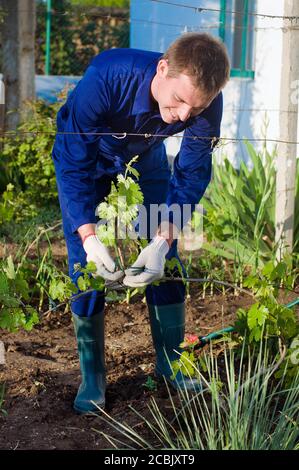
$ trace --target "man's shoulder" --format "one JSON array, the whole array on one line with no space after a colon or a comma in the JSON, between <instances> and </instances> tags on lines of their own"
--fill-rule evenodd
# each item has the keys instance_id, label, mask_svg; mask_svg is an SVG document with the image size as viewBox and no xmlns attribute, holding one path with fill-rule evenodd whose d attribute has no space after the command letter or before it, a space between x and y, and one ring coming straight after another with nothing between
<instances>
[{"instance_id":1,"label":"man's shoulder","mask_svg":"<svg viewBox=\"0 0 299 470\"><path fill-rule=\"evenodd\" d=\"M103 52L94 57L90 64L103 72L106 71L113 74L132 73L132 74L145 71L149 65L158 60L162 54L158 52L127 48L115 48Z\"/></svg>"}]
</instances>

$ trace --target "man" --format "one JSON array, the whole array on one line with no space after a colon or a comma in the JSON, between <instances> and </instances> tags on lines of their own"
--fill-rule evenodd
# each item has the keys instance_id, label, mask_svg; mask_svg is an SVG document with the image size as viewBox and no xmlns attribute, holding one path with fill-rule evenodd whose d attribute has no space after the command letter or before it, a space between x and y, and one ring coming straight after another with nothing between
<instances>
[{"instance_id":1,"label":"man","mask_svg":"<svg viewBox=\"0 0 299 470\"><path fill-rule=\"evenodd\" d=\"M229 77L229 62L225 48L218 40L207 34L189 33L176 40L164 54L130 49L115 49L104 52L93 59L85 74L60 110L57 117L58 131L53 151L59 197L68 252L69 273L75 283L79 274L73 274L73 265L79 262L84 265L91 260L97 264L97 274L108 280L119 280L123 273L116 271L115 264L108 251L95 235L96 207L109 193L111 185L117 174L124 171L125 165L134 155L140 155L136 167L140 174L139 182L144 196L144 205L148 210L151 204L183 205L191 204L193 209L202 197L211 177L211 156L214 139L219 137L222 112L222 90ZM142 251L133 267L138 267L142 270L127 269L123 283L131 287L147 285L146 294L152 335L157 357L156 374L165 377L176 388L197 388L199 384L186 379L179 373L174 381L170 379L172 371L169 362L177 357L175 351L184 337L184 285L180 282L166 282L153 286L152 282L162 277L165 260L177 256L177 236L184 222L175 223L170 214L168 220L163 220L149 245ZM74 404L76 412L85 413L96 408L93 402L101 407L105 405L104 317L104 293L95 291L72 302L72 310L78 347L82 379ZM163 142L157 135L172 135L184 130L185 135L171 175Z\"/></svg>"}]
</instances>

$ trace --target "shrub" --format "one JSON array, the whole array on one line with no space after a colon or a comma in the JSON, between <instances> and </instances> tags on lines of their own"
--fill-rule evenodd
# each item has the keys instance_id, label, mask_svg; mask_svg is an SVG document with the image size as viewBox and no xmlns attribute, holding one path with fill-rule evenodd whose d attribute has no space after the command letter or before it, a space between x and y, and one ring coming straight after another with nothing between
<instances>
[{"instance_id":1,"label":"shrub","mask_svg":"<svg viewBox=\"0 0 299 470\"><path fill-rule=\"evenodd\" d=\"M255 150L248 141L246 145L251 164L250 166L241 161L239 170L235 169L228 159L224 158L223 164L213 164L213 179L202 202L206 212L204 220L204 226L208 241L203 247L210 252L229 260L233 260L239 264L261 267L270 260L275 260L277 245L275 241L275 213L276 191L276 171L275 166L276 152L270 155L265 147L260 153ZM297 159L295 203L294 230L294 242L293 251L297 254L299 247L299 163Z\"/></svg>"},{"instance_id":2,"label":"shrub","mask_svg":"<svg viewBox=\"0 0 299 470\"><path fill-rule=\"evenodd\" d=\"M56 125L56 113L61 103L49 105L40 100L27 103L26 121L19 126L20 135L6 136L3 140L2 162L11 178L9 183L8 190L2 195L1 212L2 221L14 219L17 222L29 217L37 215L39 209L52 204L57 206L57 193L55 171L51 153L55 135ZM25 130L30 132L25 134Z\"/></svg>"}]
</instances>

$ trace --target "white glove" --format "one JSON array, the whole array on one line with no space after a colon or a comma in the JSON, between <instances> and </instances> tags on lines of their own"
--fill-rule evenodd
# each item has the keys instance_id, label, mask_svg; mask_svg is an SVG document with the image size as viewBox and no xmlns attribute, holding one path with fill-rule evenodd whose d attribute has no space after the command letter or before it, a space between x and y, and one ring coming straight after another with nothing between
<instances>
[{"instance_id":1,"label":"white glove","mask_svg":"<svg viewBox=\"0 0 299 470\"><path fill-rule=\"evenodd\" d=\"M165 257L169 250L169 246L165 238L159 236L155 236L149 245L142 250L135 263L130 268L125 271L126 276L123 281L123 284L130 287L142 287L162 278L164 273Z\"/></svg>"},{"instance_id":2,"label":"white glove","mask_svg":"<svg viewBox=\"0 0 299 470\"><path fill-rule=\"evenodd\" d=\"M111 257L108 250L95 234L87 237L83 244L83 247L87 255L87 262L92 261L94 262L97 268L96 275L100 276L106 279L113 281L117 281L123 277L123 271L115 271L115 263Z\"/></svg>"}]
</instances>

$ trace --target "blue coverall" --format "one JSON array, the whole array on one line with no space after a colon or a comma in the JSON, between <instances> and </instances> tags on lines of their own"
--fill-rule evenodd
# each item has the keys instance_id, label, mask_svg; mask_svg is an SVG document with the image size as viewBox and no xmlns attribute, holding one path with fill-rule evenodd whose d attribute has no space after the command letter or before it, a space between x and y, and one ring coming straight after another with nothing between
<instances>
[{"instance_id":1,"label":"blue coverall","mask_svg":"<svg viewBox=\"0 0 299 470\"><path fill-rule=\"evenodd\" d=\"M223 106L222 93L218 94L209 107L199 115L186 121L167 124L162 120L158 106L151 98L150 87L161 53L130 49L114 49L103 52L94 58L80 81L58 113L57 122L58 132L53 149L53 153L59 197L63 221L63 227L68 252L69 274L74 282L79 274L73 275L73 267L75 263L86 264L86 256L77 229L84 224L98 222L94 211L98 205L110 191L111 182L117 174L124 171L125 165L134 155L139 155L139 160L135 166L140 174L139 183L144 195L144 205L148 207L152 203L160 204L166 202L169 207L172 203L197 205L211 179L211 163L212 139L194 140L190 138L184 138L179 152L175 159L172 175L169 168L162 137L125 136L122 140L111 136L100 136L84 133L128 133L173 135L185 130L184 136L219 137ZM166 282L156 286L148 286L146 290L147 302L152 305L162 305L177 304L184 301L184 285L180 282ZM100 292L92 292L72 302L72 312L80 316L93 316L102 311L104 306L104 294ZM175 240L167 256L168 260L177 255L177 244Z\"/></svg>"}]
</instances>

